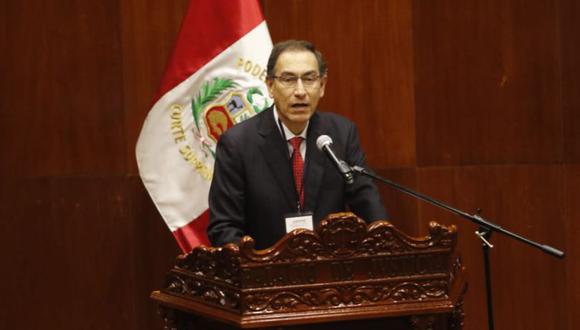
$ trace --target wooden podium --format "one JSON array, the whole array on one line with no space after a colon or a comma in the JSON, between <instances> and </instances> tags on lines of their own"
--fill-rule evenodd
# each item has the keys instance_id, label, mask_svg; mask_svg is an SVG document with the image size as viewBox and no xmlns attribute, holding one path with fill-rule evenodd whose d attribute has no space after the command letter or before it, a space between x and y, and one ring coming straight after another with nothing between
<instances>
[{"instance_id":1,"label":"wooden podium","mask_svg":"<svg viewBox=\"0 0 580 330\"><path fill-rule=\"evenodd\" d=\"M463 299L467 286L464 277L465 270L455 250L457 233L455 225L448 228L431 221L428 236L420 239L408 237L386 221L378 221L368 225L351 213L337 213L327 217L315 231L298 229L286 235L274 247L264 250L254 250L254 240L245 236L239 245L230 244L222 248L198 247L189 254L180 256L167 276L164 288L150 295L158 304L166 329L234 329L251 328L274 329L392 329L461 329L463 324Z\"/></svg>"}]
</instances>

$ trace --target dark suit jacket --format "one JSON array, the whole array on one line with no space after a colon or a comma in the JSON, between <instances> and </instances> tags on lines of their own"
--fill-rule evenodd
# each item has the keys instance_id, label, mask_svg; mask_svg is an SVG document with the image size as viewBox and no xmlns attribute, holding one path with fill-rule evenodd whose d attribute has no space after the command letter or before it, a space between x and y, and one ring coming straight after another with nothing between
<instances>
[{"instance_id":1,"label":"dark suit jacket","mask_svg":"<svg viewBox=\"0 0 580 330\"><path fill-rule=\"evenodd\" d=\"M208 228L208 236L213 245L218 246L231 242L237 242L245 235L249 235L256 240L256 248L261 249L270 247L286 234L284 214L297 212L296 202L298 197L293 181L292 168L288 148L274 119L272 107L231 128L223 134L218 142L214 173L209 195L210 220ZM364 156L360 148L357 129L352 122L336 114L317 111L310 119L307 134L307 146L304 175L304 210L313 212L314 227L330 213L345 211L347 204L350 210L366 221L386 219L386 214L376 187L368 177L356 176L354 185L347 185L340 174L327 157L316 146L316 139L324 133L333 139L333 149L337 156L351 165L365 166Z\"/></svg>"}]
</instances>

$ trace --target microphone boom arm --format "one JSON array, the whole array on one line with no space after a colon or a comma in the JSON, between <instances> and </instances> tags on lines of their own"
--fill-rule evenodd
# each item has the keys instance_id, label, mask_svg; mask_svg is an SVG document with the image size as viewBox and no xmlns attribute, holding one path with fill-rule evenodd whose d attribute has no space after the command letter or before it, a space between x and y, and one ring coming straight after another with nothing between
<instances>
[{"instance_id":1,"label":"microphone boom arm","mask_svg":"<svg viewBox=\"0 0 580 330\"><path fill-rule=\"evenodd\" d=\"M477 214L473 215L452 207L423 194L414 191L401 185L367 171L365 168L358 166L352 166L351 168L353 172L370 177L386 184L400 191L419 199L446 210L489 230L498 232L537 248L549 254L559 258L564 258L565 254L564 252L547 245L541 244L509 231L489 221Z\"/></svg>"}]
</instances>

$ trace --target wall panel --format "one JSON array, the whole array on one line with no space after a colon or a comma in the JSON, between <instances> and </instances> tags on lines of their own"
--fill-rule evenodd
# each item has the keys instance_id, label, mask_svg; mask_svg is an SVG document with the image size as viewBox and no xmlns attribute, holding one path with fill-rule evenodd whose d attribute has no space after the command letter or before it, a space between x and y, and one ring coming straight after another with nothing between
<instances>
[{"instance_id":1,"label":"wall panel","mask_svg":"<svg viewBox=\"0 0 580 330\"><path fill-rule=\"evenodd\" d=\"M580 61L578 60L580 52L580 35L578 32L580 29L580 2L573 0L561 0L560 9L561 16L560 20L561 24L562 87L562 104L564 128L564 139L565 155L564 159L566 163L580 163L580 95L578 92L580 89Z\"/></svg>"},{"instance_id":2,"label":"wall panel","mask_svg":"<svg viewBox=\"0 0 580 330\"><path fill-rule=\"evenodd\" d=\"M565 282L567 285L566 295L568 327L565 329L575 329L580 322L580 315L574 311L580 303L580 285L578 284L580 277L580 251L578 242L580 235L580 209L578 206L578 196L580 196L580 165L575 164L566 166L565 171L565 201L564 208L566 224L565 228L566 238L566 250L568 254L566 258L566 273Z\"/></svg>"},{"instance_id":3,"label":"wall panel","mask_svg":"<svg viewBox=\"0 0 580 330\"><path fill-rule=\"evenodd\" d=\"M126 165L123 155L124 121L122 110L122 60L118 24L119 19L116 1L87 2L83 1L70 1L66 4L55 4L43 1L24 2L9 1L3 4L2 21L5 30L0 43L4 45L0 64L2 96L0 102L0 145L3 160L0 164L1 176L29 175L86 175L98 173L123 173Z\"/></svg>"},{"instance_id":4,"label":"wall panel","mask_svg":"<svg viewBox=\"0 0 580 330\"><path fill-rule=\"evenodd\" d=\"M8 233L1 242L2 262L11 266L7 279L1 282L4 299L13 303L1 309L6 315L0 318L6 322L5 329L27 328L32 329L48 328L57 329L66 329L74 325L81 328L83 324L105 329L112 328L115 322L128 328L133 327L134 315L127 313L114 317L119 310L127 311L126 306L131 305L131 297L134 293L130 279L132 250L126 243L131 242L131 225L127 220L126 208L121 205L123 182L104 179L64 179L48 178L43 180L35 179L4 180L1 190L0 206L3 233ZM31 317L23 319L24 313L31 307Z\"/></svg>"},{"instance_id":5,"label":"wall panel","mask_svg":"<svg viewBox=\"0 0 580 330\"><path fill-rule=\"evenodd\" d=\"M391 186L377 182L377 185L383 199L384 204L389 216L388 220L400 230L409 235L418 236L422 229L426 229L426 222L418 218L418 201L414 198L391 187ZM417 185L417 176L416 169L412 168L406 168L396 169L392 168L378 171L375 173L388 180L405 186L414 190L418 190Z\"/></svg>"},{"instance_id":6,"label":"wall panel","mask_svg":"<svg viewBox=\"0 0 580 330\"><path fill-rule=\"evenodd\" d=\"M544 244L564 250L566 240L564 211L562 207L564 200L564 174L560 165L548 166L511 166L484 166L437 168L427 168L418 170L418 186L426 193L457 208L473 214L477 208L481 208L483 216L508 230ZM532 247L499 234L494 234L491 240L495 247L490 251L496 329L565 329L566 309L565 295L568 287L562 279L566 273L566 262L552 257ZM469 274L469 289L466 299L467 329L487 329L486 301L481 242L473 232L478 229L477 225L422 202L419 207L420 218L425 221L433 220L446 224L456 224L459 228L459 247Z\"/></svg>"},{"instance_id":7,"label":"wall panel","mask_svg":"<svg viewBox=\"0 0 580 330\"><path fill-rule=\"evenodd\" d=\"M5 233L0 241L0 249L5 270L0 285L4 302L11 302L0 309L0 327L4 329L129 329L160 328L161 324L154 305L148 298L150 292L160 286L167 271L179 251L171 235L147 198L139 178L110 177L106 178L80 178L6 179L0 187L0 232Z\"/></svg>"},{"instance_id":8,"label":"wall panel","mask_svg":"<svg viewBox=\"0 0 580 330\"><path fill-rule=\"evenodd\" d=\"M562 158L562 116L560 100L560 69L558 27L558 7L554 1L508 1L502 0L480 1L421 1L413 2L413 29L415 64L415 84L417 127L417 150L418 164L422 166L478 164L545 163L560 162Z\"/></svg>"},{"instance_id":9,"label":"wall panel","mask_svg":"<svg viewBox=\"0 0 580 330\"><path fill-rule=\"evenodd\" d=\"M125 276L132 276L126 279L131 282L135 294L131 296L131 306L134 315L135 329L163 329L161 319L157 312L157 305L148 297L152 291L160 289L168 270L173 266L176 258L181 252L176 242L151 200L138 176L131 176L125 180L125 190L127 201L126 207L129 213L128 218L131 225L133 238L130 246L132 250L131 267L124 267L131 272Z\"/></svg>"}]
</instances>

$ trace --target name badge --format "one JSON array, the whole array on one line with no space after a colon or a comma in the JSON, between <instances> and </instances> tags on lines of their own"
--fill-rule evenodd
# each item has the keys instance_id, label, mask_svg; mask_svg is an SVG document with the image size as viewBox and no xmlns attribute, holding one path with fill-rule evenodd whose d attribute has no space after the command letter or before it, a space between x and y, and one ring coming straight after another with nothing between
<instances>
[{"instance_id":1,"label":"name badge","mask_svg":"<svg viewBox=\"0 0 580 330\"><path fill-rule=\"evenodd\" d=\"M290 214L284 216L286 227L286 234L292 231L295 229L302 228L306 229L313 230L313 218L311 212L302 213Z\"/></svg>"}]
</instances>

